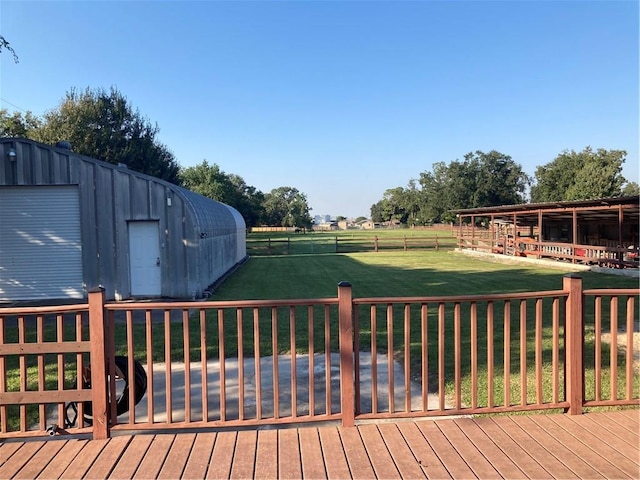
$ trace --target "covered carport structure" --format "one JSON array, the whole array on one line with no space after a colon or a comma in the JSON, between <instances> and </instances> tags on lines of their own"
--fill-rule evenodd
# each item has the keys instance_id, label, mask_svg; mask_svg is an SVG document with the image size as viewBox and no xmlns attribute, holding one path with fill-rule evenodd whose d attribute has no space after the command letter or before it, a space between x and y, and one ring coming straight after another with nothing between
<instances>
[{"instance_id":1,"label":"covered carport structure","mask_svg":"<svg viewBox=\"0 0 640 480\"><path fill-rule=\"evenodd\" d=\"M546 203L509 205L458 210L454 211L458 220L458 245L461 250L469 249L482 252L539 259L550 259L615 268L638 268L638 245L640 197L636 196L606 198L594 200L552 202Z\"/></svg>"}]
</instances>

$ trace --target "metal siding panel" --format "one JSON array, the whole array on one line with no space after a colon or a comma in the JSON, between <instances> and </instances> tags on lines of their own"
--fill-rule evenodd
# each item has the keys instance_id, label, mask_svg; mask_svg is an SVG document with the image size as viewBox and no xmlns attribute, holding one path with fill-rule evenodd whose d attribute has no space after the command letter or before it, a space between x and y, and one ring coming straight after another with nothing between
<instances>
[{"instance_id":1,"label":"metal siding panel","mask_svg":"<svg viewBox=\"0 0 640 480\"><path fill-rule=\"evenodd\" d=\"M0 300L23 300L53 298L83 298L82 252L80 230L79 200L77 187L8 187L0 189L0 275Z\"/></svg>"},{"instance_id":2,"label":"metal siding panel","mask_svg":"<svg viewBox=\"0 0 640 480\"><path fill-rule=\"evenodd\" d=\"M130 202L131 216L130 220L146 220L150 219L149 198L149 183L147 179L136 177L130 174Z\"/></svg>"},{"instance_id":3,"label":"metal siding panel","mask_svg":"<svg viewBox=\"0 0 640 480\"><path fill-rule=\"evenodd\" d=\"M89 289L94 288L100 285L98 266L98 259L96 229L96 208L95 193L94 164L83 161L79 161L81 226L83 249L83 260L85 281Z\"/></svg>"},{"instance_id":4,"label":"metal siding panel","mask_svg":"<svg viewBox=\"0 0 640 480\"><path fill-rule=\"evenodd\" d=\"M96 164L95 169L96 174L95 179L96 205L96 233L98 272L99 272L99 283L104 286L106 298L115 298L115 261L113 195L112 170Z\"/></svg>"},{"instance_id":5,"label":"metal siding panel","mask_svg":"<svg viewBox=\"0 0 640 480\"><path fill-rule=\"evenodd\" d=\"M130 201L129 182L131 177L117 170L113 172L113 190L115 241L114 250L114 254L116 261L116 276L114 284L115 300L121 300L130 297L131 293L130 285L129 272L128 237L127 221L130 217Z\"/></svg>"}]
</instances>

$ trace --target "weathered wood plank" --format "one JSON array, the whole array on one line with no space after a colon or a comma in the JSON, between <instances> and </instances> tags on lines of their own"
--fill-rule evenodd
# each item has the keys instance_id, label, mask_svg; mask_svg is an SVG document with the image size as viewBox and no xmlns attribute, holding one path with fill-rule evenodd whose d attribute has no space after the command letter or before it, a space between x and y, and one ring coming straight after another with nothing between
<instances>
[{"instance_id":1,"label":"weathered wood plank","mask_svg":"<svg viewBox=\"0 0 640 480\"><path fill-rule=\"evenodd\" d=\"M376 477L381 478L398 478L400 474L380 432L375 424L362 425L358 428L366 450L375 473Z\"/></svg>"},{"instance_id":2,"label":"weathered wood plank","mask_svg":"<svg viewBox=\"0 0 640 480\"><path fill-rule=\"evenodd\" d=\"M459 429L465 434L499 474L502 478L523 478L525 473L508 457L478 425L473 419L462 418L454 420Z\"/></svg>"},{"instance_id":3,"label":"weathered wood plank","mask_svg":"<svg viewBox=\"0 0 640 480\"><path fill-rule=\"evenodd\" d=\"M231 431L227 432L219 432L217 435L206 478L215 478L226 479L229 477L231 470L231 464L235 447L236 439L236 432Z\"/></svg>"},{"instance_id":4,"label":"weathered wood plank","mask_svg":"<svg viewBox=\"0 0 640 480\"><path fill-rule=\"evenodd\" d=\"M326 478L327 474L325 470L318 430L317 428L301 428L299 432L300 451L301 455L302 473L302 478L310 478L317 479Z\"/></svg>"},{"instance_id":5,"label":"weathered wood plank","mask_svg":"<svg viewBox=\"0 0 640 480\"><path fill-rule=\"evenodd\" d=\"M527 452L529 456L548 472L545 476L549 476L553 478L577 478L575 473L568 469L562 462L552 455L541 444L537 442L530 436L519 426L511 421L509 417L497 417L492 419L502 430Z\"/></svg>"},{"instance_id":6,"label":"weathered wood plank","mask_svg":"<svg viewBox=\"0 0 640 480\"><path fill-rule=\"evenodd\" d=\"M129 436L119 436L109 439L108 441L86 474L86 478L91 478L95 479L102 478L109 478L111 472L117 464L119 460L132 438Z\"/></svg>"},{"instance_id":7,"label":"weathered wood plank","mask_svg":"<svg viewBox=\"0 0 640 480\"><path fill-rule=\"evenodd\" d=\"M278 449L279 453L278 462L279 472L278 477L288 479L299 479L302 475L298 434L297 429L283 429L278 432Z\"/></svg>"},{"instance_id":8,"label":"weathered wood plank","mask_svg":"<svg viewBox=\"0 0 640 480\"><path fill-rule=\"evenodd\" d=\"M527 478L544 478L552 476L537 462L517 443L489 417L473 419L473 421L484 434L492 440L502 453L520 469Z\"/></svg>"},{"instance_id":9,"label":"weathered wood plank","mask_svg":"<svg viewBox=\"0 0 640 480\"><path fill-rule=\"evenodd\" d=\"M606 438L608 444L631 461L638 462L638 442L636 441L635 445L624 439L619 436L616 428L610 426L607 428L599 422L597 414L587 414L578 418L570 416L566 417L591 432L597 432L602 437Z\"/></svg>"},{"instance_id":10,"label":"weathered wood plank","mask_svg":"<svg viewBox=\"0 0 640 480\"><path fill-rule=\"evenodd\" d=\"M205 478L216 439L216 432L206 432L197 434L183 473L183 478Z\"/></svg>"},{"instance_id":11,"label":"weathered wood plank","mask_svg":"<svg viewBox=\"0 0 640 480\"><path fill-rule=\"evenodd\" d=\"M159 434L154 436L153 440L149 446L138 469L136 471L133 477L142 479L157 478L158 475L164 463L176 435L170 434Z\"/></svg>"},{"instance_id":12,"label":"weathered wood plank","mask_svg":"<svg viewBox=\"0 0 640 480\"><path fill-rule=\"evenodd\" d=\"M65 479L83 479L93 463L103 449L110 440L106 440L94 440L87 442L81 450L65 470L63 474Z\"/></svg>"},{"instance_id":13,"label":"weathered wood plank","mask_svg":"<svg viewBox=\"0 0 640 480\"><path fill-rule=\"evenodd\" d=\"M424 478L425 474L423 470L416 460L396 424L380 424L378 428L386 446L402 478Z\"/></svg>"},{"instance_id":14,"label":"weathered wood plank","mask_svg":"<svg viewBox=\"0 0 640 480\"><path fill-rule=\"evenodd\" d=\"M456 423L449 420L437 422L439 428L447 438L452 445L473 471L478 478L486 479L499 478L500 476L498 472L462 431Z\"/></svg>"},{"instance_id":15,"label":"weathered wood plank","mask_svg":"<svg viewBox=\"0 0 640 480\"><path fill-rule=\"evenodd\" d=\"M117 478L128 479L132 478L140 465L150 446L154 438L154 435L135 435L132 439L113 471L111 473L112 478Z\"/></svg>"},{"instance_id":16,"label":"weathered wood plank","mask_svg":"<svg viewBox=\"0 0 640 480\"><path fill-rule=\"evenodd\" d=\"M157 478L164 479L172 479L181 478L195 440L196 434L192 433L177 434L172 444L168 453L165 461L159 473Z\"/></svg>"},{"instance_id":17,"label":"weathered wood plank","mask_svg":"<svg viewBox=\"0 0 640 480\"><path fill-rule=\"evenodd\" d=\"M424 421L417 424L418 427L435 453L440 459L449 473L454 478L476 478L473 472L459 454L452 446L434 421Z\"/></svg>"},{"instance_id":18,"label":"weathered wood plank","mask_svg":"<svg viewBox=\"0 0 640 480\"><path fill-rule=\"evenodd\" d=\"M257 431L253 430L248 431L242 431L238 432L232 466L230 478L238 478L236 479L251 478L254 476L254 471L256 451L257 441Z\"/></svg>"},{"instance_id":19,"label":"weathered wood plank","mask_svg":"<svg viewBox=\"0 0 640 480\"><path fill-rule=\"evenodd\" d=\"M256 479L272 479L277 478L278 468L278 432L275 430L263 430L258 433L258 438L256 455L255 476Z\"/></svg>"},{"instance_id":20,"label":"weathered wood plank","mask_svg":"<svg viewBox=\"0 0 640 480\"><path fill-rule=\"evenodd\" d=\"M17 474L38 451L43 446L43 442L27 442L22 444L17 451L0 466L0 478L11 478Z\"/></svg>"},{"instance_id":21,"label":"weathered wood plank","mask_svg":"<svg viewBox=\"0 0 640 480\"><path fill-rule=\"evenodd\" d=\"M368 479L375 478L375 474L369 458L357 428L339 428L339 432L351 474L351 477L355 479Z\"/></svg>"},{"instance_id":22,"label":"weathered wood plank","mask_svg":"<svg viewBox=\"0 0 640 480\"><path fill-rule=\"evenodd\" d=\"M428 478L437 478L441 479L452 478L442 462L422 434L415 423L411 422L400 422L398 427L405 440L409 446L416 460Z\"/></svg>"},{"instance_id":23,"label":"weathered wood plank","mask_svg":"<svg viewBox=\"0 0 640 480\"><path fill-rule=\"evenodd\" d=\"M320 437L327 476L330 479L342 479L350 477L351 475L346 457L340 436L336 427L324 427L318 429Z\"/></svg>"},{"instance_id":24,"label":"weathered wood plank","mask_svg":"<svg viewBox=\"0 0 640 480\"><path fill-rule=\"evenodd\" d=\"M530 416L510 416L509 419L523 429L530 437L534 439L548 451L552 455L573 472L573 476L577 476L580 478L603 478L598 472L580 458L571 450L559 440L552 436L551 433L541 428L532 420Z\"/></svg>"},{"instance_id":25,"label":"weathered wood plank","mask_svg":"<svg viewBox=\"0 0 640 480\"><path fill-rule=\"evenodd\" d=\"M30 458L28 462L13 478L19 480L30 480L36 478L40 473L51 461L65 445L67 441L65 440L51 440L43 442L44 444L33 457Z\"/></svg>"},{"instance_id":26,"label":"weathered wood plank","mask_svg":"<svg viewBox=\"0 0 640 480\"><path fill-rule=\"evenodd\" d=\"M601 453L593 449L592 445L599 440L597 436L590 432L585 432L578 436L573 435L559 420L565 415L538 415L530 417L534 422L564 445L569 446L574 454L576 455L606 478L624 478L629 476L612 461Z\"/></svg>"},{"instance_id":27,"label":"weathered wood plank","mask_svg":"<svg viewBox=\"0 0 640 480\"><path fill-rule=\"evenodd\" d=\"M70 464L88 442L88 440L69 440L64 445L51 460L49 464L41 471L37 478L47 479L58 478L62 477L63 473Z\"/></svg>"}]
</instances>

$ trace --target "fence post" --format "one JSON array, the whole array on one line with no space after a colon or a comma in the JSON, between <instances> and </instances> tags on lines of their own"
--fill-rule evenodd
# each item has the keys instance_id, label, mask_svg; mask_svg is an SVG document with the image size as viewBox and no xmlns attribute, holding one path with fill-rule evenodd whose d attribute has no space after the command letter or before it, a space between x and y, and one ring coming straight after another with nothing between
<instances>
[{"instance_id":1,"label":"fence post","mask_svg":"<svg viewBox=\"0 0 640 480\"><path fill-rule=\"evenodd\" d=\"M110 435L108 421L108 403L107 368L106 353L104 312L105 294L102 286L88 291L89 313L90 353L93 426L93 439L107 439Z\"/></svg>"},{"instance_id":2,"label":"fence post","mask_svg":"<svg viewBox=\"0 0 640 480\"><path fill-rule=\"evenodd\" d=\"M566 399L569 403L568 413L572 415L582 414L582 410L584 395L584 368L583 345L583 332L584 328L583 309L582 278L576 274L568 274L563 277L563 289L568 295L566 303L565 320L565 393Z\"/></svg>"},{"instance_id":3,"label":"fence post","mask_svg":"<svg viewBox=\"0 0 640 480\"><path fill-rule=\"evenodd\" d=\"M440 249L439 248L438 236L436 233L435 244L435 249L436 251Z\"/></svg>"},{"instance_id":4,"label":"fence post","mask_svg":"<svg viewBox=\"0 0 640 480\"><path fill-rule=\"evenodd\" d=\"M378 252L378 237L376 236L374 236L374 251L377 252Z\"/></svg>"},{"instance_id":5,"label":"fence post","mask_svg":"<svg viewBox=\"0 0 640 480\"><path fill-rule=\"evenodd\" d=\"M355 425L354 375L353 329L353 318L352 287L350 283L342 281L338 285L338 304L339 326L340 371L340 387L342 426L347 427Z\"/></svg>"}]
</instances>

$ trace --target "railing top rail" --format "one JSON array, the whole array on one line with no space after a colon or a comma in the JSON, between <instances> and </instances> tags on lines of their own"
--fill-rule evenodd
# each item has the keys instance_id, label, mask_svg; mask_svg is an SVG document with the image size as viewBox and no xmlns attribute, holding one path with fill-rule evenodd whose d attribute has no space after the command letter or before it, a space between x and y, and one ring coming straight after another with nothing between
<instances>
[{"instance_id":1,"label":"railing top rail","mask_svg":"<svg viewBox=\"0 0 640 480\"><path fill-rule=\"evenodd\" d=\"M569 294L563 290L551 290L553 291L524 292L505 294L492 294L472 295L450 296L405 297L380 297L358 298L353 300L355 304L368 304L417 303L445 303L468 302L506 300L514 300L536 298L565 297Z\"/></svg>"},{"instance_id":2,"label":"railing top rail","mask_svg":"<svg viewBox=\"0 0 640 480\"><path fill-rule=\"evenodd\" d=\"M57 306L42 306L20 307L0 307L0 316L9 315L25 315L48 314L62 313L73 312L88 311L90 305L82 303L84 304L63 305Z\"/></svg>"},{"instance_id":3,"label":"railing top rail","mask_svg":"<svg viewBox=\"0 0 640 480\"><path fill-rule=\"evenodd\" d=\"M583 295L640 295L640 288L638 289L589 289L583 291Z\"/></svg>"},{"instance_id":4,"label":"railing top rail","mask_svg":"<svg viewBox=\"0 0 640 480\"><path fill-rule=\"evenodd\" d=\"M105 304L105 309L111 311L138 310L173 310L196 309L233 308L276 307L300 306L321 305L338 305L338 300L336 296L331 298L297 299L263 300L249 300L209 301L169 302L146 302L124 303L109 303Z\"/></svg>"}]
</instances>

